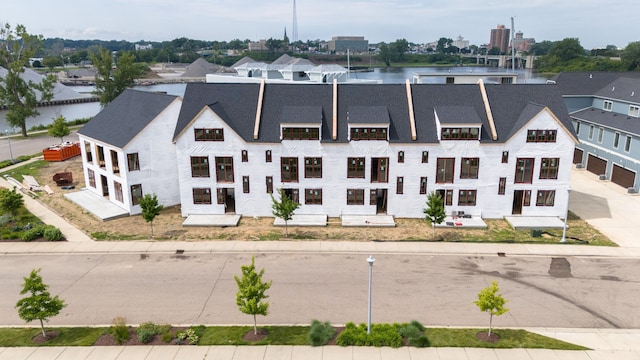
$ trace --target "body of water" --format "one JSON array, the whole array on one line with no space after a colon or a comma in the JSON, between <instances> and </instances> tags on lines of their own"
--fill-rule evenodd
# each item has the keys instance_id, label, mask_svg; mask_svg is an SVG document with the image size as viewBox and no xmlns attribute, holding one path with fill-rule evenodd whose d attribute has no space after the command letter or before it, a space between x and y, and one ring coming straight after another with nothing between
<instances>
[{"instance_id":1,"label":"body of water","mask_svg":"<svg viewBox=\"0 0 640 360\"><path fill-rule=\"evenodd\" d=\"M449 73L481 73L510 72L510 69L486 67L392 67L388 68L375 68L369 72L356 72L350 73L350 79L379 80L388 84L398 84L405 83L407 79L411 82L415 73L437 73L445 76ZM52 123L57 116L61 115L70 120L95 116L101 109L99 102L43 107L39 108L40 116L27 119L27 128L41 124L46 125ZM148 86L137 86L133 88L144 91L165 92L170 95L183 96L187 85L179 82L178 84L159 84ZM547 79L529 70L516 70L517 77L517 83L545 83ZM5 119L6 111L0 109L0 133L7 131L11 133L18 133L19 129L8 126ZM95 89L91 86L70 86L74 90L81 93L90 93ZM445 83L443 80L431 79L430 81Z\"/></svg>"}]
</instances>

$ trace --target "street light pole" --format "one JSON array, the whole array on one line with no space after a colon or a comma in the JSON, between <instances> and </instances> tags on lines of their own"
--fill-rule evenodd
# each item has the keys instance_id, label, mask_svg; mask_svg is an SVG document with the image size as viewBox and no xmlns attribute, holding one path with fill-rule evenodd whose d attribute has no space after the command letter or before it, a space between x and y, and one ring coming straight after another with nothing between
<instances>
[{"instance_id":1,"label":"street light pole","mask_svg":"<svg viewBox=\"0 0 640 360\"><path fill-rule=\"evenodd\" d=\"M567 191L567 204L565 217L564 221L562 239L559 241L562 243L566 242L566 235L567 223L569 208L569 197L571 192L571 188L568 188Z\"/></svg>"},{"instance_id":2,"label":"street light pole","mask_svg":"<svg viewBox=\"0 0 640 360\"><path fill-rule=\"evenodd\" d=\"M371 254L367 259L367 261L369 265L369 270L368 303L368 311L367 334L370 334L371 330L371 315L372 293L372 271L373 265L375 260Z\"/></svg>"},{"instance_id":3,"label":"street light pole","mask_svg":"<svg viewBox=\"0 0 640 360\"><path fill-rule=\"evenodd\" d=\"M7 136L8 143L10 155L11 162L12 164L14 163L14 159L13 157L11 143L9 134L9 130L5 130L5 132Z\"/></svg>"}]
</instances>

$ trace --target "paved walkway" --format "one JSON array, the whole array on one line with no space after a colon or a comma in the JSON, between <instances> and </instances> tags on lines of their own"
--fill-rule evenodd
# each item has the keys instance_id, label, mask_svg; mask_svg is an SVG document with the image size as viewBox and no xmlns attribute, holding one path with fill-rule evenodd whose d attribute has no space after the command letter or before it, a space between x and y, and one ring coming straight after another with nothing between
<instances>
[{"instance_id":1,"label":"paved walkway","mask_svg":"<svg viewBox=\"0 0 640 360\"><path fill-rule=\"evenodd\" d=\"M27 196L24 203L30 211L42 218L44 222L59 227L70 241L58 243L7 243L0 246L0 254L94 252L107 253L173 252L180 250L187 252L327 252L371 254L380 253L488 254L504 253L510 255L631 257L640 259L640 240L630 234L640 234L640 222L636 221L640 208L640 196L631 196L615 184L599 181L587 171L573 170L570 209L620 245L618 248L571 245L488 244L455 243L383 242L296 241L276 242L219 241L215 242L94 242L86 234L69 224L50 209ZM558 351L542 349L504 349L500 350L469 348L402 348L398 349L362 347L250 346L141 346L119 347L30 347L0 348L0 360L97 359L101 360L184 359L219 359L223 360L258 359L316 359L320 360L389 359L399 360L420 359L590 359L640 359L640 330L584 329L537 329L527 330L591 348L587 351ZM0 179L0 186L8 185L4 179Z\"/></svg>"}]
</instances>

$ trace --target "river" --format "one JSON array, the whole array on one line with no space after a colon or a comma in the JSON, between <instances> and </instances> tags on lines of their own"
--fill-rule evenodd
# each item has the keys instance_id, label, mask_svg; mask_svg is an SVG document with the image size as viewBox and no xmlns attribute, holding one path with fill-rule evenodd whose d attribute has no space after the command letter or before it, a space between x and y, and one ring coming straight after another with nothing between
<instances>
[{"instance_id":1,"label":"river","mask_svg":"<svg viewBox=\"0 0 640 360\"><path fill-rule=\"evenodd\" d=\"M412 81L413 73L441 73L445 75L449 73L472 72L476 73L507 72L511 70L506 69L487 67L392 67L388 68L375 68L369 72L354 72L349 75L351 79L378 79L385 83L394 84L403 83L407 80ZM42 107L37 110L41 113L38 117L27 119L27 129L40 124L46 125L51 123L59 115L64 116L68 121L83 118L92 117L101 110L99 102ZM170 95L183 96L187 84L160 84L148 86L137 86L133 89L145 91L165 92ZM518 76L517 83L543 83L548 79L528 70L515 70ZM6 110L0 110L0 133L18 133L19 129L9 127L5 120ZM90 93L94 88L90 86L71 86L73 90L82 93ZM433 79L429 81L437 81Z\"/></svg>"}]
</instances>

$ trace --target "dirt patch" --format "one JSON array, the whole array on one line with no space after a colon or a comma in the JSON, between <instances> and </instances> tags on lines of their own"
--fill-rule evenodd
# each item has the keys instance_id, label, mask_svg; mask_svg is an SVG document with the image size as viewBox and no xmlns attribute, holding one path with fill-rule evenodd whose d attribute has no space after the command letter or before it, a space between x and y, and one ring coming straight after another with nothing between
<instances>
[{"instance_id":1,"label":"dirt patch","mask_svg":"<svg viewBox=\"0 0 640 360\"><path fill-rule=\"evenodd\" d=\"M265 339L268 335L269 334L267 330L258 328L256 332L255 333L253 329L244 334L242 338L244 340L242 341L253 342L257 342Z\"/></svg>"},{"instance_id":2,"label":"dirt patch","mask_svg":"<svg viewBox=\"0 0 640 360\"><path fill-rule=\"evenodd\" d=\"M497 334L493 333L491 333L490 337L488 331L484 331L476 334L477 339L481 341L492 343L495 343L500 340L500 338Z\"/></svg>"},{"instance_id":3,"label":"dirt patch","mask_svg":"<svg viewBox=\"0 0 640 360\"><path fill-rule=\"evenodd\" d=\"M59 335L59 331L55 331L53 330L51 331L45 331L46 336L43 336L41 332L32 339L32 341L36 344L43 344L53 339Z\"/></svg>"}]
</instances>

